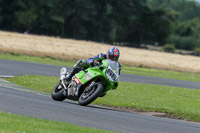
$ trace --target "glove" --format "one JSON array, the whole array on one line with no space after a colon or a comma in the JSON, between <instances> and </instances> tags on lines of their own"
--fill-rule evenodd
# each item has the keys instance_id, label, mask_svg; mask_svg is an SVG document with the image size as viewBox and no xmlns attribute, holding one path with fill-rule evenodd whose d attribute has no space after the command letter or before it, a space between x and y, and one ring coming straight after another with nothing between
<instances>
[{"instance_id":1,"label":"glove","mask_svg":"<svg viewBox=\"0 0 200 133\"><path fill-rule=\"evenodd\" d=\"M98 66L99 64L99 62L95 60L93 60L87 63L87 64L91 66Z\"/></svg>"},{"instance_id":2,"label":"glove","mask_svg":"<svg viewBox=\"0 0 200 133\"><path fill-rule=\"evenodd\" d=\"M99 66L100 63L98 61L94 60L93 61L93 66Z\"/></svg>"}]
</instances>

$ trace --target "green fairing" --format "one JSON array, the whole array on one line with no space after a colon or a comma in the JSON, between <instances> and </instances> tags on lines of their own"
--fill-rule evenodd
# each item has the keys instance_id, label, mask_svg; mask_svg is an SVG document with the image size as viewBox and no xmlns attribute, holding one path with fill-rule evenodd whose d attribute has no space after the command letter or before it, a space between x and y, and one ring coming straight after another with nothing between
<instances>
[{"instance_id":1,"label":"green fairing","mask_svg":"<svg viewBox=\"0 0 200 133\"><path fill-rule=\"evenodd\" d=\"M67 72L66 68L62 68L60 74L60 82L56 85L52 91L51 95L54 100L58 101L62 101L65 99L75 100L79 102L79 105L85 106L89 104L95 100L96 98L105 96L107 91L112 90L110 89L115 89L118 87L119 77L119 64L116 62L109 59L105 59L100 62L102 63L97 65L99 66L91 66L88 68L81 71L74 76L73 76L71 81L70 81L65 84L63 78L63 74L67 74Z\"/></svg>"},{"instance_id":2,"label":"green fairing","mask_svg":"<svg viewBox=\"0 0 200 133\"><path fill-rule=\"evenodd\" d=\"M86 84L88 82L92 81L96 79L100 80L104 85L105 89L104 87L104 92L105 92L111 89L116 89L118 85L118 80L114 81L116 82L112 82L108 79L110 78L107 78L106 73L107 68L109 64L108 65L108 60L103 60L101 65L97 67L98 66L93 67L89 67L89 68L83 71L81 71L75 75L80 81L82 84Z\"/></svg>"},{"instance_id":3,"label":"green fairing","mask_svg":"<svg viewBox=\"0 0 200 133\"><path fill-rule=\"evenodd\" d=\"M81 65L81 66L86 68L90 67L87 63L87 61L86 60L82 60ZM102 58L93 59L99 62L101 62L106 59L104 57L100 57Z\"/></svg>"}]
</instances>

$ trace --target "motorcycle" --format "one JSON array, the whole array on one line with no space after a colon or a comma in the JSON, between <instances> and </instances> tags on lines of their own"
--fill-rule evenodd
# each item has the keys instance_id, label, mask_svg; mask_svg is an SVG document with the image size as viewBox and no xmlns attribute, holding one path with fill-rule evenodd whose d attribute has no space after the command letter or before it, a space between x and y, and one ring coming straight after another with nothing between
<instances>
[{"instance_id":1,"label":"motorcycle","mask_svg":"<svg viewBox=\"0 0 200 133\"><path fill-rule=\"evenodd\" d=\"M83 69L72 77L71 81L64 81L64 80L69 73L67 72L67 68L61 68L60 73L60 81L53 89L51 94L52 98L53 99L57 101L62 101L66 99L68 99L78 101L79 105L85 106L93 102L96 98L101 97L103 97L106 93L108 91L112 89L116 89L118 87L119 81L119 67L118 63L109 59L105 59L107 60L103 60L100 64L96 66L92 66L86 69L82 68Z\"/></svg>"}]
</instances>

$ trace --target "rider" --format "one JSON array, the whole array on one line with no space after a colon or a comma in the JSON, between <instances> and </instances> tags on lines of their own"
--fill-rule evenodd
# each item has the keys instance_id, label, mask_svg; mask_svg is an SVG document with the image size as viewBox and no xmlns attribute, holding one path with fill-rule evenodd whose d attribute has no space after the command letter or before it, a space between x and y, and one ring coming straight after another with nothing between
<instances>
[{"instance_id":1,"label":"rider","mask_svg":"<svg viewBox=\"0 0 200 133\"><path fill-rule=\"evenodd\" d=\"M115 46L110 46L106 54L100 53L102 54L99 54L93 58L90 58L86 60L81 60L83 59L78 60L76 64L75 64L71 73L66 79L68 81L70 81L74 75L80 71L82 67L87 68L90 66L92 66L99 65L99 61L100 62L105 59L109 59L117 62L119 66L119 74L121 70L121 66L119 62L118 61L120 54L120 53L119 49Z\"/></svg>"}]
</instances>

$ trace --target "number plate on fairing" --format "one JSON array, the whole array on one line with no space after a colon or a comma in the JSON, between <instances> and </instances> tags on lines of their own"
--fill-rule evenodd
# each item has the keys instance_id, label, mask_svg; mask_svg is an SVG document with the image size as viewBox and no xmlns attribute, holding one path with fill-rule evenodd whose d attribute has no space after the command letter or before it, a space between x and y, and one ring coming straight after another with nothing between
<instances>
[{"instance_id":1,"label":"number plate on fairing","mask_svg":"<svg viewBox=\"0 0 200 133\"><path fill-rule=\"evenodd\" d=\"M111 70L113 69L109 66L106 71L106 75L111 82L115 82L118 78L118 75L113 71L115 70Z\"/></svg>"}]
</instances>

